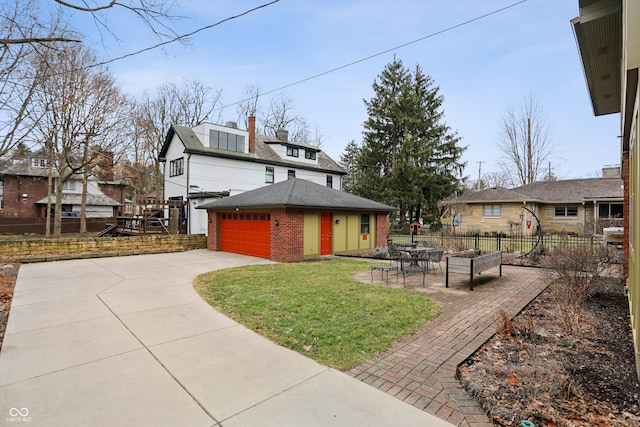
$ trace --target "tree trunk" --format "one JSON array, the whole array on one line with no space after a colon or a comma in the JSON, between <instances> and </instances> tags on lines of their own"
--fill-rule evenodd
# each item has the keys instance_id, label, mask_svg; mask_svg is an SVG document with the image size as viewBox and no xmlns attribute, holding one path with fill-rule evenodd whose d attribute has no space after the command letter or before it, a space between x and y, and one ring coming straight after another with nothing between
<instances>
[{"instance_id":1,"label":"tree trunk","mask_svg":"<svg viewBox=\"0 0 640 427\"><path fill-rule=\"evenodd\" d=\"M61 218L62 205L63 191L63 185L62 176L60 176L58 182L56 190L56 195L54 217L54 224L53 237L58 239L61 235L61 223L62 225Z\"/></svg>"},{"instance_id":2,"label":"tree trunk","mask_svg":"<svg viewBox=\"0 0 640 427\"><path fill-rule=\"evenodd\" d=\"M80 233L86 233L87 229L86 218L86 207L88 176L88 167L87 163L88 153L88 137L84 143L83 160L84 170L83 174L82 189L81 201L80 224Z\"/></svg>"}]
</instances>

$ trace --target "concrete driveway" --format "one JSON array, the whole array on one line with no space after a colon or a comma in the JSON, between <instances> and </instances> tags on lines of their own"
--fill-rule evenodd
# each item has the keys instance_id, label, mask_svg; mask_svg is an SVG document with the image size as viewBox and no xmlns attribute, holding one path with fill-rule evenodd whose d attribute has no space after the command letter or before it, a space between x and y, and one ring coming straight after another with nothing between
<instances>
[{"instance_id":1,"label":"concrete driveway","mask_svg":"<svg viewBox=\"0 0 640 427\"><path fill-rule=\"evenodd\" d=\"M198 250L179 253L68 261L23 265L20 270L0 358L0 418L6 425L59 426L266 426L445 426L451 425L338 371L331 369L275 344L215 311L197 295L191 284L195 276L207 271L270 261L227 253Z\"/></svg>"}]
</instances>

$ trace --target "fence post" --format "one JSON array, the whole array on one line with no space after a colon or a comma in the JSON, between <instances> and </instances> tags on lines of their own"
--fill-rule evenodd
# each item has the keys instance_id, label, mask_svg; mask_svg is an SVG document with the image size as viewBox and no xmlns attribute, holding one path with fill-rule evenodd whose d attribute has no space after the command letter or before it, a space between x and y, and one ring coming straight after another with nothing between
<instances>
[{"instance_id":1,"label":"fence post","mask_svg":"<svg viewBox=\"0 0 640 427\"><path fill-rule=\"evenodd\" d=\"M498 233L497 238L497 250L500 251L501 251L501 237Z\"/></svg>"},{"instance_id":2,"label":"fence post","mask_svg":"<svg viewBox=\"0 0 640 427\"><path fill-rule=\"evenodd\" d=\"M477 250L479 249L479 235L476 235L475 238L475 242L474 249Z\"/></svg>"}]
</instances>

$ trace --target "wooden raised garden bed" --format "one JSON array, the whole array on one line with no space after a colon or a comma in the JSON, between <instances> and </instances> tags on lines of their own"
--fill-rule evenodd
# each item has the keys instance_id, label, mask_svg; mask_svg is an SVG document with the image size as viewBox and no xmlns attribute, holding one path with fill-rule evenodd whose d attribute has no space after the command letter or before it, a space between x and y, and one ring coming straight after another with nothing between
<instances>
[{"instance_id":1,"label":"wooden raised garden bed","mask_svg":"<svg viewBox=\"0 0 640 427\"><path fill-rule=\"evenodd\" d=\"M502 256L501 251L470 251L462 253L451 255L446 258L446 279L445 284L448 288L449 280L449 273L469 274L470 278L470 290L473 290L473 279L475 274L479 274L484 271L494 267L499 267L499 274L502 275L502 265L501 267Z\"/></svg>"}]
</instances>

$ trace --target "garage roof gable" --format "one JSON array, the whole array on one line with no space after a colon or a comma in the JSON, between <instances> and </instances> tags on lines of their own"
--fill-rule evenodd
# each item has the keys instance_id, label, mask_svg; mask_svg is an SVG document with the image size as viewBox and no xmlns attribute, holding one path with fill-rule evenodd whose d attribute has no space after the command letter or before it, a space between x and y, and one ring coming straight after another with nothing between
<instances>
[{"instance_id":1,"label":"garage roof gable","mask_svg":"<svg viewBox=\"0 0 640 427\"><path fill-rule=\"evenodd\" d=\"M199 209L218 210L241 208L291 207L320 208L339 210L351 210L385 212L396 211L394 207L324 186L305 180L297 178L293 178L286 181L266 186L229 197L216 200L198 207Z\"/></svg>"}]
</instances>

